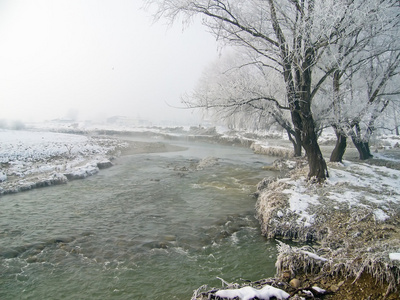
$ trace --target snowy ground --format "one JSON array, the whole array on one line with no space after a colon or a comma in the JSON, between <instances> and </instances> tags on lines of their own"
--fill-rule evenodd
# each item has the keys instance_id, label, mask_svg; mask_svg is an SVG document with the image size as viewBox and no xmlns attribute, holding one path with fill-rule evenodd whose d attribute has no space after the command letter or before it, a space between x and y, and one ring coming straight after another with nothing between
<instances>
[{"instance_id":1,"label":"snowy ground","mask_svg":"<svg viewBox=\"0 0 400 300\"><path fill-rule=\"evenodd\" d=\"M57 133L51 132L0 130L0 162L1 166L0 173L0 194L12 193L30 189L32 188L64 183L72 179L84 178L96 173L102 168L111 166L110 158L118 152L118 150L127 147L127 143L113 138L95 137L90 137L81 135Z\"/></svg>"},{"instance_id":2,"label":"snowy ground","mask_svg":"<svg viewBox=\"0 0 400 300\"><path fill-rule=\"evenodd\" d=\"M386 299L398 299L398 291L393 293L400 284L400 230L399 226L400 222L400 162L399 151L392 149L397 143L392 141L389 146L388 137L385 142L387 151L381 151L371 160L364 162L356 160L339 163L328 163L329 177L324 184L311 184L306 181L308 168L303 161L287 160L285 166L292 169L290 176L260 185L261 189L257 204L257 213L261 223L263 234L270 238L276 238L283 241L287 239L314 243L312 248L306 247L307 251L301 248L285 246L281 248L277 264L278 274L282 275L289 270L290 277L306 273L310 273L321 277L335 276L343 278L359 279L363 273L367 273L375 283L384 283L383 292L379 289L369 291L370 294L361 294L365 298L382 299L384 294L390 291L393 298ZM340 292L337 283L327 279L326 285L322 285L324 289ZM340 299L356 299L355 295ZM284 161L276 165L281 167ZM381 294L374 294L379 290Z\"/></svg>"},{"instance_id":3,"label":"snowy ground","mask_svg":"<svg viewBox=\"0 0 400 300\"><path fill-rule=\"evenodd\" d=\"M316 222L319 216L317 212L318 206L322 203L333 215L337 211L357 208L359 211L363 210L363 215L359 218L365 218L367 214L372 217L376 223L384 222L396 213L396 207L400 207L400 192L399 188L400 178L400 171L380 166L376 166L365 163L358 163L346 161L342 164L338 163L328 163L329 171L329 177L323 185L313 185L306 182L306 172L301 171L295 174L290 178L279 179L280 193L285 195L288 206L277 210L277 217L282 218L290 213L292 222L300 226L309 227Z\"/></svg>"}]
</instances>

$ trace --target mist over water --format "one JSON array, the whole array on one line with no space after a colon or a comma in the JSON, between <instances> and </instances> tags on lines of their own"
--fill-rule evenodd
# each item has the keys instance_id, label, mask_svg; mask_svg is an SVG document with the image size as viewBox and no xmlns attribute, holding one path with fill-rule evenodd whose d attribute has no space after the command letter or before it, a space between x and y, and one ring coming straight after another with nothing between
<instances>
[{"instance_id":1,"label":"mist over water","mask_svg":"<svg viewBox=\"0 0 400 300\"><path fill-rule=\"evenodd\" d=\"M255 200L251 195L255 190L256 183L264 177L274 175L262 170L262 166L273 161L267 157L255 155L247 149L195 143L187 145L190 149L180 152L126 156L118 159L115 166L85 180L72 181L66 185L52 187L1 197L0 232L0 299L53 299L57 298L74 299L189 299L194 289L204 284L220 286L217 276L229 281L237 281L241 278L252 280L274 275L276 245L260 236L259 223L254 219L254 208ZM209 156L218 157L218 164L198 170L194 167L202 159Z\"/></svg>"}]
</instances>

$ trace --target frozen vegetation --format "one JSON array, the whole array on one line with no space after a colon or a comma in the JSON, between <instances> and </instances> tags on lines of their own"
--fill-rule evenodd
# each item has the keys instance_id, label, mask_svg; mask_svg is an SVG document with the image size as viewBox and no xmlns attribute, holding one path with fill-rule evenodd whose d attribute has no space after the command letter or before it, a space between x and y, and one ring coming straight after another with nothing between
<instances>
[{"instance_id":1,"label":"frozen vegetation","mask_svg":"<svg viewBox=\"0 0 400 300\"><path fill-rule=\"evenodd\" d=\"M350 284L366 281L366 278L371 278L369 282L374 288L362 296L368 295L375 299L398 299L400 280L399 245L400 235L398 225L400 221L400 193L398 188L400 180L399 159L398 155L387 156L381 153L376 154L376 159L365 162L344 160L344 163L328 163L329 177L323 184L314 184L307 181L307 166L301 159L277 163L276 167L290 169L287 177L263 182L259 186L259 195L256 207L257 215L260 221L263 235L282 241L289 240L308 243L313 246L297 247L281 243L276 265L278 277L285 278L303 277L304 281L324 278L324 288L332 292L341 293L338 297L347 297L341 299L357 299L356 291L361 288ZM398 147L398 139L386 137L377 143L380 149ZM346 296L345 282L347 282L347 293L352 292Z\"/></svg>"}]
</instances>

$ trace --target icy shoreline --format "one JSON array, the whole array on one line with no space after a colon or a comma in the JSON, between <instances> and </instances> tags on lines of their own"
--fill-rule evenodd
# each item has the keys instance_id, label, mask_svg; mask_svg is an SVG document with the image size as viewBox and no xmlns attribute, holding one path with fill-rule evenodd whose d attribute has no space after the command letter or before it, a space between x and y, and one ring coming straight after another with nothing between
<instances>
[{"instance_id":1,"label":"icy shoreline","mask_svg":"<svg viewBox=\"0 0 400 300\"><path fill-rule=\"evenodd\" d=\"M0 130L0 161L1 165L0 176L0 195L8 194L47 186L66 183L70 180L84 178L92 175L98 173L100 169L106 168L112 166L111 160L123 149L128 147L128 143L117 139L106 137L92 137L79 135L39 131L22 131Z\"/></svg>"},{"instance_id":2,"label":"icy shoreline","mask_svg":"<svg viewBox=\"0 0 400 300\"><path fill-rule=\"evenodd\" d=\"M176 151L182 150L184 148L154 141L146 142L125 140L124 131L116 137L105 135L98 135L94 132L64 133L36 130L32 131L10 130L0 129L0 196L53 185L64 184L71 180L82 179L97 174L100 170L113 166L113 160L122 155Z\"/></svg>"}]
</instances>

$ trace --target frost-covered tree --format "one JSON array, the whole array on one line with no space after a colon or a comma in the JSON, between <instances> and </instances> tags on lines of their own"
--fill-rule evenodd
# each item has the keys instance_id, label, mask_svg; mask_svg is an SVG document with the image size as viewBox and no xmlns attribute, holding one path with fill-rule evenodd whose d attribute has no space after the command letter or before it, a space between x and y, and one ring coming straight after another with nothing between
<instances>
[{"instance_id":1,"label":"frost-covered tree","mask_svg":"<svg viewBox=\"0 0 400 300\"><path fill-rule=\"evenodd\" d=\"M362 18L369 10L368 21L350 34L343 37L334 44L330 45L324 53L327 61L324 71L332 70L332 83L331 92L333 100L325 112L330 112L330 117L325 116L326 120L335 130L337 137L337 142L331 156L331 161L341 161L346 147L347 136L350 136L359 153L360 159L367 159L372 156L369 147L369 140L375 129L374 122L383 113L394 96L399 95L398 81L399 53L400 45L397 38L400 32L399 23L400 7L398 1L383 1L377 2L369 1L362 5L358 11L365 12L359 17Z\"/></svg>"},{"instance_id":2,"label":"frost-covered tree","mask_svg":"<svg viewBox=\"0 0 400 300\"><path fill-rule=\"evenodd\" d=\"M332 85L328 90L332 97L332 101L324 106L328 108L322 116L326 122L334 128L337 136L337 142L331 156L331 161L341 161L345 150L347 137L350 136L360 155L360 159L366 159L370 157L369 142L370 137L374 131L374 122L386 108L393 97L399 94L398 84L399 52L400 46L397 40L398 33L400 32L398 19L399 11L398 6L394 3L382 1L382 5L377 13L369 18L370 22L365 26L361 27L351 35L346 36L336 43L329 46L324 53L325 65L321 68L325 73L332 72Z\"/></svg>"},{"instance_id":3,"label":"frost-covered tree","mask_svg":"<svg viewBox=\"0 0 400 300\"><path fill-rule=\"evenodd\" d=\"M380 10L381 5L398 2L393 0L320 0L253 0L247 1L225 0L148 0L157 5L158 17L164 16L174 21L182 15L186 20L198 15L202 16L203 22L216 37L227 44L241 47L259 56L259 63L272 72L279 72L284 88L296 139L305 149L309 164L309 178L314 178L318 181L323 181L328 175L326 163L318 146L314 117L311 107L313 100L319 89L331 73L324 73L319 77L315 77L317 66L322 59L322 55L329 45L335 44L344 37L351 36L361 28L370 23L370 17Z\"/></svg>"},{"instance_id":4,"label":"frost-covered tree","mask_svg":"<svg viewBox=\"0 0 400 300\"><path fill-rule=\"evenodd\" d=\"M281 80L273 77L281 74L272 72L266 73L264 68L253 58L240 52L232 52L209 66L204 72L197 86L193 92L182 97L186 106L192 108L200 108L214 119L219 121L224 120L225 124L234 127L265 129L277 124L287 132L289 140L293 143L295 156L301 156L301 143L296 143L295 132L290 119L290 109L288 106L284 87Z\"/></svg>"},{"instance_id":5,"label":"frost-covered tree","mask_svg":"<svg viewBox=\"0 0 400 300\"><path fill-rule=\"evenodd\" d=\"M376 128L378 129L380 133L387 134L393 134L399 136L400 134L400 99L399 95L398 97L391 101L386 110L382 113L377 120L376 124Z\"/></svg>"},{"instance_id":6,"label":"frost-covered tree","mask_svg":"<svg viewBox=\"0 0 400 300\"><path fill-rule=\"evenodd\" d=\"M358 115L355 115L352 120L349 133L351 138L359 153L359 157L363 160L372 157L370 150L369 143L371 137L375 130L375 122L388 106L392 96L399 92L391 89L393 81L398 82L399 78L400 52L389 52L387 56L381 57L375 57L370 63L369 71L365 77L359 74L361 78L357 80L364 85L364 89L356 91L359 98L357 102L363 104L363 108Z\"/></svg>"}]
</instances>

